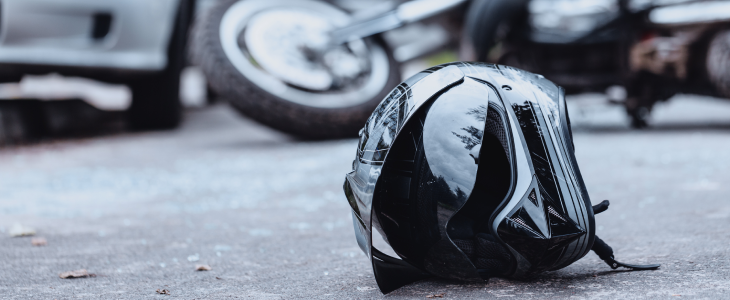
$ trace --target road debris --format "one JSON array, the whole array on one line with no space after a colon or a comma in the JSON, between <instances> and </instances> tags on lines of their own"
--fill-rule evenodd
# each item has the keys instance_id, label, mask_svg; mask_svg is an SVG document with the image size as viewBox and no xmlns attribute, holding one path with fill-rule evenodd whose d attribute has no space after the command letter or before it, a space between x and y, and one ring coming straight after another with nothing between
<instances>
[{"instance_id":1,"label":"road debris","mask_svg":"<svg viewBox=\"0 0 730 300\"><path fill-rule=\"evenodd\" d=\"M22 225L18 223L14 223L16 224L13 224L9 231L9 233L11 237L30 236L35 235L36 233L35 229L28 227Z\"/></svg>"},{"instance_id":2,"label":"road debris","mask_svg":"<svg viewBox=\"0 0 730 300\"><path fill-rule=\"evenodd\" d=\"M360 291L364 291L375 290L375 288L373 287L357 287L357 290Z\"/></svg>"},{"instance_id":3,"label":"road debris","mask_svg":"<svg viewBox=\"0 0 730 300\"><path fill-rule=\"evenodd\" d=\"M81 270L70 271L61 273L59 276L61 279L75 278L96 277L95 276L94 274L89 274L87 270L85 269L79 269Z\"/></svg>"},{"instance_id":4,"label":"road debris","mask_svg":"<svg viewBox=\"0 0 730 300\"><path fill-rule=\"evenodd\" d=\"M213 269L210 266L202 264L196 264L195 269L197 271L209 271Z\"/></svg>"},{"instance_id":5,"label":"road debris","mask_svg":"<svg viewBox=\"0 0 730 300\"><path fill-rule=\"evenodd\" d=\"M31 239L31 244L34 246L45 246L47 245L47 241L45 238L41 237L35 237Z\"/></svg>"},{"instance_id":6,"label":"road debris","mask_svg":"<svg viewBox=\"0 0 730 300\"><path fill-rule=\"evenodd\" d=\"M190 262L194 262L199 260L199 255L197 252L196 254L188 256L187 259Z\"/></svg>"},{"instance_id":7,"label":"road debris","mask_svg":"<svg viewBox=\"0 0 730 300\"><path fill-rule=\"evenodd\" d=\"M426 298L443 298L445 294L446 293L442 293L440 294L434 294L426 296Z\"/></svg>"},{"instance_id":8,"label":"road debris","mask_svg":"<svg viewBox=\"0 0 730 300\"><path fill-rule=\"evenodd\" d=\"M157 288L156 293L166 295L170 295L170 294L169 290L163 289L158 289Z\"/></svg>"}]
</instances>

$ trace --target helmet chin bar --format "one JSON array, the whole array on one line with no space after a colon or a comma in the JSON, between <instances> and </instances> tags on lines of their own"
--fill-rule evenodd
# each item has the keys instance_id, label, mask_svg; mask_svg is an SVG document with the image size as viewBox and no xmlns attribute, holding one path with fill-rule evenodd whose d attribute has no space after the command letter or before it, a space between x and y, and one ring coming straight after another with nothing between
<instances>
[{"instance_id":1,"label":"helmet chin bar","mask_svg":"<svg viewBox=\"0 0 730 300\"><path fill-rule=\"evenodd\" d=\"M521 200L507 215L500 223L497 231L500 238L526 260L529 264L525 271L526 275L552 269L572 242L586 235L586 230L574 222L561 207L560 203L556 203L544 190L536 177Z\"/></svg>"}]
</instances>

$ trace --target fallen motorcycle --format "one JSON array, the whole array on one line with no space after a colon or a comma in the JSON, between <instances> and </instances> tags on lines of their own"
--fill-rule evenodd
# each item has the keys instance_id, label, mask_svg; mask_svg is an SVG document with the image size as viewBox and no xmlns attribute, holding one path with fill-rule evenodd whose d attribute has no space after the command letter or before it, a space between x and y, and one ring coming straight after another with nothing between
<instances>
[{"instance_id":1,"label":"fallen motorcycle","mask_svg":"<svg viewBox=\"0 0 730 300\"><path fill-rule=\"evenodd\" d=\"M328 138L354 135L372 110L399 81L399 66L391 50L379 34L444 13L470 2L463 21L460 50L462 60L495 62L516 67L546 76L566 88L567 93L600 92L616 87L626 95L615 100L624 105L634 128L647 127L650 112L655 103L666 100L678 93L691 93L730 98L730 1L582 0L417 0L403 2L388 9L377 7L353 17L328 2L308 0L232 0L222 2L197 23L192 51L195 62L202 66L215 92L227 99L241 112L272 127L302 136Z\"/></svg>"}]
</instances>

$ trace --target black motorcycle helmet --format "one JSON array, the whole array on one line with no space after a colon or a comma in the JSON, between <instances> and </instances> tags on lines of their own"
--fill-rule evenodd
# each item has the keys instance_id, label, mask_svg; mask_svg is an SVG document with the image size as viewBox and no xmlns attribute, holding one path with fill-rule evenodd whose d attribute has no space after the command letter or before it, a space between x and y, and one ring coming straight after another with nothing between
<instances>
[{"instance_id":1,"label":"black motorcycle helmet","mask_svg":"<svg viewBox=\"0 0 730 300\"><path fill-rule=\"evenodd\" d=\"M654 269L660 265L637 266L615 262L611 248L595 236L595 214L608 208L607 200L593 208L575 160L572 137L563 89L541 76L514 68L489 64L460 62L436 66L414 75L396 88L380 103L362 130L352 172L346 175L344 190L353 212L353 220L358 244L372 262L376 280L382 292L387 293L409 283L432 276L470 281L482 281L494 276L524 278L544 271L561 269L583 257L592 249L613 268Z\"/></svg>"}]
</instances>

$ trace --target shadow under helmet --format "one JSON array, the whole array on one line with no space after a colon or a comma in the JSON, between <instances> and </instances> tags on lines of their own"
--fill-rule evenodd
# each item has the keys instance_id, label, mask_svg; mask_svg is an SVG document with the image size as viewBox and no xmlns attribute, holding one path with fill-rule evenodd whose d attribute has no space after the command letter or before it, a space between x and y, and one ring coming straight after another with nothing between
<instances>
[{"instance_id":1,"label":"shadow under helmet","mask_svg":"<svg viewBox=\"0 0 730 300\"><path fill-rule=\"evenodd\" d=\"M524 278L544 271L561 269L583 257L592 249L614 269L620 266L637 269L656 269L659 265L639 266L615 262L611 248L595 236L594 214L607 208L607 200L593 208L575 159L570 125L563 90L542 76L510 67L481 63L458 62L432 67L413 76L394 89L377 107L362 129L353 171L346 175L344 190L352 211L357 243L371 261L377 283L384 294L409 283L432 276L469 281L484 281L493 276Z\"/></svg>"}]
</instances>

